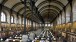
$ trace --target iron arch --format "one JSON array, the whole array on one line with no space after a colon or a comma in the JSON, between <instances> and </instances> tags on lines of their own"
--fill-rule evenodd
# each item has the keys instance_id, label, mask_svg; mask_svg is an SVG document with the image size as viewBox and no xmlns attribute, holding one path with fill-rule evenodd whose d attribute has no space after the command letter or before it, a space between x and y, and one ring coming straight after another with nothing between
<instances>
[{"instance_id":1,"label":"iron arch","mask_svg":"<svg viewBox=\"0 0 76 42\"><path fill-rule=\"evenodd\" d=\"M57 1L52 1L57 4L58 4L62 7L64 7L63 3L60 2L56 0ZM49 2L48 1L44 1L42 2L37 6L38 8L44 4Z\"/></svg>"},{"instance_id":2,"label":"iron arch","mask_svg":"<svg viewBox=\"0 0 76 42\"><path fill-rule=\"evenodd\" d=\"M62 10L57 7L52 5L50 5L51 8L55 8L56 10L60 11ZM46 8L48 8L49 5L43 7L38 11L41 11Z\"/></svg>"}]
</instances>

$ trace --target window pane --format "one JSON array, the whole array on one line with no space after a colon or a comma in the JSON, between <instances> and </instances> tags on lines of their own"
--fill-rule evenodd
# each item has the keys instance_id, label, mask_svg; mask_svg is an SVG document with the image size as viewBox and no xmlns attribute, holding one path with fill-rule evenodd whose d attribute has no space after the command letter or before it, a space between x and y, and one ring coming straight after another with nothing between
<instances>
[{"instance_id":1,"label":"window pane","mask_svg":"<svg viewBox=\"0 0 76 42\"><path fill-rule=\"evenodd\" d=\"M11 23L14 23L14 18L15 17L11 16Z\"/></svg>"},{"instance_id":2,"label":"window pane","mask_svg":"<svg viewBox=\"0 0 76 42\"><path fill-rule=\"evenodd\" d=\"M61 24L61 14L59 17L59 24Z\"/></svg>"},{"instance_id":3,"label":"window pane","mask_svg":"<svg viewBox=\"0 0 76 42\"><path fill-rule=\"evenodd\" d=\"M76 21L76 4L73 9L73 21Z\"/></svg>"},{"instance_id":4,"label":"window pane","mask_svg":"<svg viewBox=\"0 0 76 42\"><path fill-rule=\"evenodd\" d=\"M66 23L70 21L70 14L66 14Z\"/></svg>"},{"instance_id":5,"label":"window pane","mask_svg":"<svg viewBox=\"0 0 76 42\"><path fill-rule=\"evenodd\" d=\"M61 15L57 20L57 24L61 24Z\"/></svg>"},{"instance_id":6,"label":"window pane","mask_svg":"<svg viewBox=\"0 0 76 42\"><path fill-rule=\"evenodd\" d=\"M66 13L62 12L62 24L65 23L65 14Z\"/></svg>"},{"instance_id":7,"label":"window pane","mask_svg":"<svg viewBox=\"0 0 76 42\"><path fill-rule=\"evenodd\" d=\"M6 17L4 13L2 11L1 14L1 21L4 22L6 21Z\"/></svg>"},{"instance_id":8,"label":"window pane","mask_svg":"<svg viewBox=\"0 0 76 42\"><path fill-rule=\"evenodd\" d=\"M70 5L69 5L66 10L66 23L70 22L70 15L71 9Z\"/></svg>"}]
</instances>

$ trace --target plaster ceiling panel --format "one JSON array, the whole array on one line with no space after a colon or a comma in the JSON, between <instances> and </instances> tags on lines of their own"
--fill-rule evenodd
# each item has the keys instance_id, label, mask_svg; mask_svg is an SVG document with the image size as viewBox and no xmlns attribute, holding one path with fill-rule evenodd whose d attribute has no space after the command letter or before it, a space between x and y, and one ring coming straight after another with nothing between
<instances>
[{"instance_id":1,"label":"plaster ceiling panel","mask_svg":"<svg viewBox=\"0 0 76 42\"><path fill-rule=\"evenodd\" d=\"M49 11L44 11L44 13L43 11L41 15L43 15L47 13L48 14L47 12ZM53 13L58 14L57 12L52 11L49 13Z\"/></svg>"},{"instance_id":2,"label":"plaster ceiling panel","mask_svg":"<svg viewBox=\"0 0 76 42\"><path fill-rule=\"evenodd\" d=\"M49 9L49 8L46 8L44 9L38 12L40 12L40 13L45 10L48 9ZM57 11L59 14L59 11L58 10L54 8L51 8L50 9L53 9Z\"/></svg>"},{"instance_id":3,"label":"plaster ceiling panel","mask_svg":"<svg viewBox=\"0 0 76 42\"><path fill-rule=\"evenodd\" d=\"M46 0L38 0L35 4L36 7L42 2Z\"/></svg>"},{"instance_id":4,"label":"plaster ceiling panel","mask_svg":"<svg viewBox=\"0 0 76 42\"><path fill-rule=\"evenodd\" d=\"M59 1L65 5L69 2L66 0L57 0Z\"/></svg>"},{"instance_id":5,"label":"plaster ceiling panel","mask_svg":"<svg viewBox=\"0 0 76 42\"><path fill-rule=\"evenodd\" d=\"M3 0L0 0L0 2L1 4Z\"/></svg>"},{"instance_id":6,"label":"plaster ceiling panel","mask_svg":"<svg viewBox=\"0 0 76 42\"><path fill-rule=\"evenodd\" d=\"M24 14L22 13L26 10L24 9L20 12L20 14Z\"/></svg>"},{"instance_id":7,"label":"plaster ceiling panel","mask_svg":"<svg viewBox=\"0 0 76 42\"><path fill-rule=\"evenodd\" d=\"M21 10L21 8L25 6L22 4L20 5L19 5L13 9L17 12L18 12L20 8Z\"/></svg>"},{"instance_id":8,"label":"plaster ceiling panel","mask_svg":"<svg viewBox=\"0 0 76 42\"><path fill-rule=\"evenodd\" d=\"M11 7L13 6L17 3L22 1L19 0L9 0L3 5L6 6L9 8L13 8Z\"/></svg>"}]
</instances>

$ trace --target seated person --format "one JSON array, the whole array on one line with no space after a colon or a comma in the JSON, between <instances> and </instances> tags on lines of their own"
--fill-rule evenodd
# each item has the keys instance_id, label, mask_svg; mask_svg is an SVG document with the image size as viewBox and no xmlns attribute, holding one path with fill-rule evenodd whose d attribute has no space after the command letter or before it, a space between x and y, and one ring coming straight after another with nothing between
<instances>
[{"instance_id":1,"label":"seated person","mask_svg":"<svg viewBox=\"0 0 76 42\"><path fill-rule=\"evenodd\" d=\"M40 42L45 42L45 38L41 38Z\"/></svg>"}]
</instances>

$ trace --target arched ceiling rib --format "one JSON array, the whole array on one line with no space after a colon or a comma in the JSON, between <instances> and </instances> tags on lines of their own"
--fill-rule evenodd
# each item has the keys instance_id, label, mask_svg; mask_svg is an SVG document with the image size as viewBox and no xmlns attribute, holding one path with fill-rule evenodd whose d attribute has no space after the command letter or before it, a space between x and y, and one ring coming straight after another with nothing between
<instances>
[{"instance_id":1,"label":"arched ceiling rib","mask_svg":"<svg viewBox=\"0 0 76 42\"><path fill-rule=\"evenodd\" d=\"M31 10L26 10L26 15L28 12L31 13ZM25 10L24 12L21 14L25 14Z\"/></svg>"},{"instance_id":2,"label":"arched ceiling rib","mask_svg":"<svg viewBox=\"0 0 76 42\"><path fill-rule=\"evenodd\" d=\"M25 12L24 8L23 10L19 11L21 12L17 11L21 14L24 14ZM28 9L27 11L26 9L26 13L29 12L30 12L32 11Z\"/></svg>"},{"instance_id":3,"label":"arched ceiling rib","mask_svg":"<svg viewBox=\"0 0 76 42\"><path fill-rule=\"evenodd\" d=\"M25 7L23 7L19 10L17 11L20 12L23 10L24 10Z\"/></svg>"},{"instance_id":4,"label":"arched ceiling rib","mask_svg":"<svg viewBox=\"0 0 76 42\"><path fill-rule=\"evenodd\" d=\"M51 3L49 4L57 7L61 9L62 11L63 7L61 7L61 6L54 3ZM40 7L38 9L39 11L42 7L46 6L50 5L48 4L50 3L46 3L44 4Z\"/></svg>"},{"instance_id":5,"label":"arched ceiling rib","mask_svg":"<svg viewBox=\"0 0 76 42\"><path fill-rule=\"evenodd\" d=\"M25 6L22 4L20 5L19 5L12 10L15 10L17 13L18 11L19 10L23 7Z\"/></svg>"},{"instance_id":6,"label":"arched ceiling rib","mask_svg":"<svg viewBox=\"0 0 76 42\"><path fill-rule=\"evenodd\" d=\"M42 12L42 16L44 16L44 14L48 14L48 12L50 16L51 13L51 17L53 15L55 18L56 14L55 12L50 12L50 13L47 11L43 13Z\"/></svg>"},{"instance_id":7,"label":"arched ceiling rib","mask_svg":"<svg viewBox=\"0 0 76 42\"><path fill-rule=\"evenodd\" d=\"M51 9L47 9L41 12L42 13L43 13L47 11L49 12L53 12L57 14L54 15L57 15L59 13L55 10Z\"/></svg>"},{"instance_id":8,"label":"arched ceiling rib","mask_svg":"<svg viewBox=\"0 0 76 42\"><path fill-rule=\"evenodd\" d=\"M23 7L19 9L18 12L18 13L23 14L21 13L25 12L25 7L24 7ZM29 6L26 7L28 11L29 10L30 10Z\"/></svg>"},{"instance_id":9,"label":"arched ceiling rib","mask_svg":"<svg viewBox=\"0 0 76 42\"><path fill-rule=\"evenodd\" d=\"M24 6L23 2L18 2L20 3L16 3L11 9L13 9L17 11L18 13L18 9L19 10L23 7L24 7ZM30 9L29 5L28 1L27 3L28 5L26 7ZM22 9L24 10L26 8ZM21 7L21 8L17 8L20 7Z\"/></svg>"},{"instance_id":10,"label":"arched ceiling rib","mask_svg":"<svg viewBox=\"0 0 76 42\"><path fill-rule=\"evenodd\" d=\"M49 3L51 4L51 3L55 3L61 6L62 7L64 7L63 3L62 3L58 1L54 1ZM39 7L38 8L42 6L43 4L48 3L50 2L46 1L44 1L40 3L35 7Z\"/></svg>"},{"instance_id":11,"label":"arched ceiling rib","mask_svg":"<svg viewBox=\"0 0 76 42\"><path fill-rule=\"evenodd\" d=\"M17 3L22 1L19 0L9 0L3 5L6 6L11 9L12 7L13 6Z\"/></svg>"},{"instance_id":12,"label":"arched ceiling rib","mask_svg":"<svg viewBox=\"0 0 76 42\"><path fill-rule=\"evenodd\" d=\"M31 11L30 10L26 10L26 16L30 14L27 13L30 13L31 15ZM25 12L22 13L25 14Z\"/></svg>"},{"instance_id":13,"label":"arched ceiling rib","mask_svg":"<svg viewBox=\"0 0 76 42\"><path fill-rule=\"evenodd\" d=\"M24 6L24 3L23 2L19 2L17 3L14 5L13 5L11 9L13 9L17 7L18 6L23 4ZM29 3L27 1L27 3L29 7Z\"/></svg>"},{"instance_id":14,"label":"arched ceiling rib","mask_svg":"<svg viewBox=\"0 0 76 42\"><path fill-rule=\"evenodd\" d=\"M68 0L57 0L62 3L66 6L66 5L68 2Z\"/></svg>"},{"instance_id":15,"label":"arched ceiling rib","mask_svg":"<svg viewBox=\"0 0 76 42\"><path fill-rule=\"evenodd\" d=\"M32 14L29 12L25 15L28 16Z\"/></svg>"},{"instance_id":16,"label":"arched ceiling rib","mask_svg":"<svg viewBox=\"0 0 76 42\"><path fill-rule=\"evenodd\" d=\"M54 8L54 9L59 11L61 10L57 7L52 5L50 5L50 8ZM49 5L47 6L42 7L39 11L40 11L40 12L46 9L47 8L49 8Z\"/></svg>"},{"instance_id":17,"label":"arched ceiling rib","mask_svg":"<svg viewBox=\"0 0 76 42\"><path fill-rule=\"evenodd\" d=\"M13 9L19 5L20 5L24 2L20 2L16 3L15 5L13 5L11 9Z\"/></svg>"},{"instance_id":18,"label":"arched ceiling rib","mask_svg":"<svg viewBox=\"0 0 76 42\"><path fill-rule=\"evenodd\" d=\"M48 8L46 8L41 11L40 12L40 13L44 11L45 10L50 9ZM53 8L50 8L51 9L57 11L59 14L59 11Z\"/></svg>"},{"instance_id":19,"label":"arched ceiling rib","mask_svg":"<svg viewBox=\"0 0 76 42\"><path fill-rule=\"evenodd\" d=\"M54 19L54 16L56 16L55 13L52 12L50 14L47 14L48 12L46 12L46 14L43 15L43 18L45 18L44 20L47 21L51 22ZM51 14L51 15L50 15Z\"/></svg>"}]
</instances>

